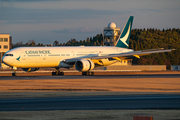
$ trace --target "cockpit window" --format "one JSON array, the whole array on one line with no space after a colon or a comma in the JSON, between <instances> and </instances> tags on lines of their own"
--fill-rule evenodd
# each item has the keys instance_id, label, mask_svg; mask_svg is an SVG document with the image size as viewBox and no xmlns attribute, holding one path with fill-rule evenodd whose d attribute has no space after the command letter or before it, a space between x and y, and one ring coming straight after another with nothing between
<instances>
[{"instance_id":1,"label":"cockpit window","mask_svg":"<svg viewBox=\"0 0 180 120\"><path fill-rule=\"evenodd\" d=\"M7 54L4 56L13 56L13 54Z\"/></svg>"}]
</instances>

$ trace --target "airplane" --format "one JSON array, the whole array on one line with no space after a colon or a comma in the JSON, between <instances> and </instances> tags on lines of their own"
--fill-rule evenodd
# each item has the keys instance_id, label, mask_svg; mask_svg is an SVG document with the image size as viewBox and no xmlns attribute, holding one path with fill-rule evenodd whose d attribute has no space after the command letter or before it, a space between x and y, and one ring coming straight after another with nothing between
<instances>
[{"instance_id":1,"label":"airplane","mask_svg":"<svg viewBox=\"0 0 180 120\"><path fill-rule=\"evenodd\" d=\"M91 75L95 74L91 71L96 67L101 66L107 66L125 59L132 57L140 58L140 56L152 54L153 53L170 52L174 49L159 49L145 50L135 51L131 49L129 49L128 50L131 31L134 16L130 16L127 21L123 29L121 34L118 39L115 45L116 46L85 46L67 47L69 46L63 47L20 47L12 49L5 53L2 59L3 63L4 63L9 66L10 66L14 69L14 73L11 75L16 76L15 70L17 70L17 68L22 68L24 71L29 72L35 71L39 69L39 68L48 67L55 68L57 72L52 72L52 75L64 75L64 72L59 70L61 68L70 68L75 67L76 70L82 72L82 75Z\"/></svg>"}]
</instances>

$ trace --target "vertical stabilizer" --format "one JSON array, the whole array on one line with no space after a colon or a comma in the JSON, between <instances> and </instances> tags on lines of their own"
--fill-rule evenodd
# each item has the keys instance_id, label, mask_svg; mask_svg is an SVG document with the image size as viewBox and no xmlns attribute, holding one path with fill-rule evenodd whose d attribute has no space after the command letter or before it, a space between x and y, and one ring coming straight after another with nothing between
<instances>
[{"instance_id":1,"label":"vertical stabilizer","mask_svg":"<svg viewBox=\"0 0 180 120\"><path fill-rule=\"evenodd\" d=\"M125 25L118 40L119 41L117 41L115 46L117 47L128 48L129 47L129 43L131 31L133 20L134 17L132 16L130 16Z\"/></svg>"}]
</instances>

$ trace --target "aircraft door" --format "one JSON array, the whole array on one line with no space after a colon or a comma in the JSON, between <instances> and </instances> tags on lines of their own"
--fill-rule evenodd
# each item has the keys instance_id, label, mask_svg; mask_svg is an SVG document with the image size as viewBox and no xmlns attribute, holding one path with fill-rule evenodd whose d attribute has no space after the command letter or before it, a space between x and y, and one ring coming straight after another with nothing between
<instances>
[{"instance_id":1,"label":"aircraft door","mask_svg":"<svg viewBox=\"0 0 180 120\"><path fill-rule=\"evenodd\" d=\"M21 57L22 60L25 60L26 58L26 54L23 52L20 53L22 54L18 57Z\"/></svg>"},{"instance_id":2,"label":"aircraft door","mask_svg":"<svg viewBox=\"0 0 180 120\"><path fill-rule=\"evenodd\" d=\"M71 57L75 57L75 55L74 51L71 51Z\"/></svg>"},{"instance_id":3,"label":"aircraft door","mask_svg":"<svg viewBox=\"0 0 180 120\"><path fill-rule=\"evenodd\" d=\"M43 66L46 61L46 55L40 55L40 56L37 61L37 63L39 66Z\"/></svg>"},{"instance_id":4,"label":"aircraft door","mask_svg":"<svg viewBox=\"0 0 180 120\"><path fill-rule=\"evenodd\" d=\"M41 57L43 57L43 61L47 60L46 59L47 54L46 56L46 54Z\"/></svg>"}]
</instances>

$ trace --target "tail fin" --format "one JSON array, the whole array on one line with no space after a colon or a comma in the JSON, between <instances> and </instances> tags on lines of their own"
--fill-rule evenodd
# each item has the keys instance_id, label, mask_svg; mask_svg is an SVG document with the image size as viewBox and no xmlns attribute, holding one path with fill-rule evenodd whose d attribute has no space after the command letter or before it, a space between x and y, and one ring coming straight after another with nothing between
<instances>
[{"instance_id":1,"label":"tail fin","mask_svg":"<svg viewBox=\"0 0 180 120\"><path fill-rule=\"evenodd\" d=\"M115 46L117 47L128 48L129 47L129 43L131 31L133 20L133 16L130 16L125 25L122 31L120 36L119 37L118 41L117 41Z\"/></svg>"}]
</instances>

